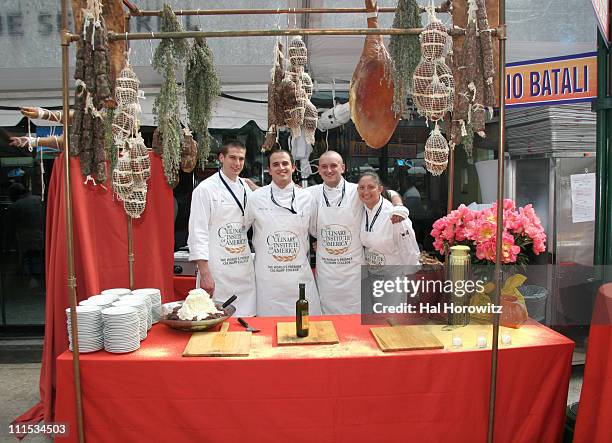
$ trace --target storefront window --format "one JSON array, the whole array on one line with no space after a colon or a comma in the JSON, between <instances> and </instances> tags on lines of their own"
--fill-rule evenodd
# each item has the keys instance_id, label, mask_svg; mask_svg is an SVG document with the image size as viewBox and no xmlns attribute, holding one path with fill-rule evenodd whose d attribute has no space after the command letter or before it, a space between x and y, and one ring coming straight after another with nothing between
<instances>
[{"instance_id":1,"label":"storefront window","mask_svg":"<svg viewBox=\"0 0 612 443\"><path fill-rule=\"evenodd\" d=\"M44 323L45 293L45 204L43 197L40 176L40 161L26 150L19 151L3 144L0 148L2 155L0 159L0 229L1 235L0 274L0 331L9 331L25 327L32 331L41 330ZM51 162L45 161L45 167L50 170Z\"/></svg>"}]
</instances>

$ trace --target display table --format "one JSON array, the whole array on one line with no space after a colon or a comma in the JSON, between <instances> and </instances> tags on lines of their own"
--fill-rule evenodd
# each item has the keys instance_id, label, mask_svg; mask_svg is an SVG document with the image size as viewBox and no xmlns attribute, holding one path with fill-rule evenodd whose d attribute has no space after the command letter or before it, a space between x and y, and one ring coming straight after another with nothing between
<instances>
[{"instance_id":1,"label":"display table","mask_svg":"<svg viewBox=\"0 0 612 443\"><path fill-rule=\"evenodd\" d=\"M600 287L595 304L590 329L583 383L573 442L580 443L610 442L612 438L612 311L612 284L608 283Z\"/></svg>"},{"instance_id":2,"label":"display table","mask_svg":"<svg viewBox=\"0 0 612 443\"><path fill-rule=\"evenodd\" d=\"M367 325L360 325L360 315L322 317L333 321L341 343L327 346L276 346L276 322L289 318L253 318L248 321L262 332L253 335L250 357L215 358L207 357L184 358L180 356L191 334L170 329L163 325L155 325L139 350L131 354L113 355L102 351L81 356L81 380L86 441L173 442L349 442L439 441L474 442L486 441L491 349L475 349L476 336L482 331L490 331L490 326L472 326L461 329L464 340L463 350L450 349L451 333L434 326L428 327L447 347L443 350L382 353L378 348ZM512 330L512 346L500 346L496 416L496 442L557 442L561 440L574 342L532 320L519 330ZM71 441L76 441L77 434L71 352L58 356L56 421L70 423ZM243 330L233 318L229 330Z\"/></svg>"}]
</instances>

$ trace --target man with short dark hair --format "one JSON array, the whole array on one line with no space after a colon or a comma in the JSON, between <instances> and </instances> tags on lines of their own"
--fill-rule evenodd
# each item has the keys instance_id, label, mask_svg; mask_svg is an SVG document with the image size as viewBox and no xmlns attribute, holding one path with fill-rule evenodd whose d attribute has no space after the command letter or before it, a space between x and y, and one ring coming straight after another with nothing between
<instances>
[{"instance_id":1,"label":"man with short dark hair","mask_svg":"<svg viewBox=\"0 0 612 443\"><path fill-rule=\"evenodd\" d=\"M256 298L254 269L247 237L244 216L246 208L250 203L251 189L238 177L244 166L246 148L240 141L232 140L224 144L219 155L221 166L220 171L199 184L193 192L192 197L188 243L190 261L196 261L201 278L201 287L211 294L216 301L223 302L235 294L239 298L234 302L237 316L253 316L256 312Z\"/></svg>"},{"instance_id":2,"label":"man with short dark hair","mask_svg":"<svg viewBox=\"0 0 612 443\"><path fill-rule=\"evenodd\" d=\"M295 170L294 162L290 152L283 150L271 152L268 161L269 171L272 178L271 184L258 189L253 193L246 211L245 220L246 227L253 226L253 242L255 249L255 263L257 291L257 316L286 316L295 314L295 303L298 297L299 283L306 283L306 297L309 302L309 314L314 315L321 315L319 296L309 261L309 234L316 221L316 208L309 192L296 186L292 181L292 175Z\"/></svg>"}]
</instances>

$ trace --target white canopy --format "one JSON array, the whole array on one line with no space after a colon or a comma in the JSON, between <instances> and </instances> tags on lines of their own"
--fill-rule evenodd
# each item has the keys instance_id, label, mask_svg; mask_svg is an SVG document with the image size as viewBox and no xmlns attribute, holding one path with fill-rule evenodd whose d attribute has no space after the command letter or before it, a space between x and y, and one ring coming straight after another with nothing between
<instances>
[{"instance_id":1,"label":"white canopy","mask_svg":"<svg viewBox=\"0 0 612 443\"><path fill-rule=\"evenodd\" d=\"M47 20L59 13L59 3L42 0L29 0L26 14L21 0L4 0L2 14L18 15L18 19L12 19L12 28L5 27L0 33L0 107L18 107L26 105L61 106L61 55L57 23ZM561 7L555 1L507 0L508 40L508 62L595 51L596 23L591 3L587 0L566 0ZM274 37L212 39L208 41L214 53L217 70L226 95L266 101L266 87L273 61ZM346 90L360 56L364 40L363 36L306 36L305 41L309 51L308 68L318 91L331 89L334 82L337 90ZM292 27L323 28L366 27L365 14L313 14L305 17L256 15L243 16L182 17L186 29L193 29L197 26L209 30L267 29ZM233 100L221 97L216 107L211 128L234 128L243 126L248 120L255 120L260 128L265 129L267 121L265 104ZM142 124L154 124L151 114L151 107L160 84L160 76L150 68L150 60L158 42L134 41L131 45L132 53L131 60L141 81L141 87L148 93L143 105ZM363 7L363 0L232 0L231 8L341 7ZM194 9L230 7L226 3L209 0L134 0L140 9L161 9L163 3L168 1L177 9ZM134 17L131 22L131 30L137 32L157 31L158 19L153 17ZM21 119L20 112L0 110L0 126L12 126ZM379 14L380 27L392 26L393 14ZM379 7L396 6L396 0L378 0ZM439 15L445 24L450 24L449 15ZM70 59L74 61L74 47Z\"/></svg>"}]
</instances>

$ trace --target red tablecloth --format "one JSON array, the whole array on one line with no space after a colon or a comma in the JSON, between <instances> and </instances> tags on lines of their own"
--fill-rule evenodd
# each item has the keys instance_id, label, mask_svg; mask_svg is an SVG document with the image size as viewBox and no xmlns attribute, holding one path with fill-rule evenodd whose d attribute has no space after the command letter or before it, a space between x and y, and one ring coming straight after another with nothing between
<instances>
[{"instance_id":1,"label":"red tablecloth","mask_svg":"<svg viewBox=\"0 0 612 443\"><path fill-rule=\"evenodd\" d=\"M379 353L368 327L361 325L359 316L326 317L333 321L342 346L366 346L371 354L365 356L307 358L305 347L275 349L285 352L284 356L259 356L255 358L185 358L180 357L190 335L158 325L153 328L139 350L128 355L112 355L102 351L81 357L83 406L87 442L239 442L389 442L402 441L425 442L485 442L488 411L488 383L490 371L490 350L446 350ZM533 338L533 345L508 347L500 351L496 419L496 442L560 442L562 435L573 342L541 325L531 321L525 327ZM56 420L70 422L71 440L76 441L76 432L71 354L67 352L58 357L58 391ZM252 339L276 343L275 325L280 318L252 318L249 323L263 330ZM242 330L232 318L230 330Z\"/></svg>"},{"instance_id":2,"label":"red tablecloth","mask_svg":"<svg viewBox=\"0 0 612 443\"><path fill-rule=\"evenodd\" d=\"M583 384L573 442L580 443L612 442L612 282L600 287L595 305L590 329Z\"/></svg>"}]
</instances>

